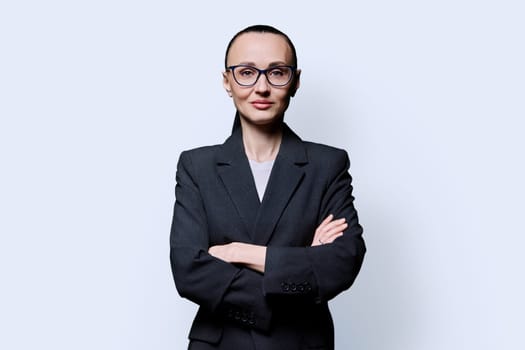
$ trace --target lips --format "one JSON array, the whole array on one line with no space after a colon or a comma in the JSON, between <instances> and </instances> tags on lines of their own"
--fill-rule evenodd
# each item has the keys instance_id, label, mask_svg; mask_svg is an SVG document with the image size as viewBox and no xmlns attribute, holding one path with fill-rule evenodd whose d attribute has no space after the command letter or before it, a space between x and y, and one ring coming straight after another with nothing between
<instances>
[{"instance_id":1,"label":"lips","mask_svg":"<svg viewBox=\"0 0 525 350\"><path fill-rule=\"evenodd\" d=\"M260 110L265 110L270 108L273 104L273 102L266 100L255 100L250 103L257 109Z\"/></svg>"}]
</instances>

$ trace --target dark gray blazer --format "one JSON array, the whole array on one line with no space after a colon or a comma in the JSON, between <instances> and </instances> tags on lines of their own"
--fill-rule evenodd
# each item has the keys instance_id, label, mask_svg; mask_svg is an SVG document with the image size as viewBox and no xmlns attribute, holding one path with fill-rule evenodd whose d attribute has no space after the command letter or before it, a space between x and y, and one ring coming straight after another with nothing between
<instances>
[{"instance_id":1,"label":"dark gray blazer","mask_svg":"<svg viewBox=\"0 0 525 350\"><path fill-rule=\"evenodd\" d=\"M247 157L244 152L241 128L236 128L224 144L205 147L183 152L180 156L177 171L176 199L170 238L172 271L179 294L200 305L189 335L191 349L214 349L243 350L253 348L260 350L333 349L333 325L327 302L338 294L351 286L360 269L365 252L362 230L354 207L348 157L345 151L327 146L303 141L284 124L283 139L261 204L259 200ZM206 253L210 246L234 241L251 243L267 246L265 273L261 274L245 267L226 263ZM331 213L337 218L345 217L349 225L342 237L327 245L310 247L315 230L322 220Z\"/></svg>"}]
</instances>

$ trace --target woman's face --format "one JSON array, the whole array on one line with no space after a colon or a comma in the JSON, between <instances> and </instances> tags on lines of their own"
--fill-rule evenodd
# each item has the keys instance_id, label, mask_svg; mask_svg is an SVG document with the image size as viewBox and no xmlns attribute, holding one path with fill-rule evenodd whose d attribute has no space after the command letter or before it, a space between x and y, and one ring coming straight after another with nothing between
<instances>
[{"instance_id":1,"label":"woman's face","mask_svg":"<svg viewBox=\"0 0 525 350\"><path fill-rule=\"evenodd\" d=\"M233 77L233 72L230 70L223 73L223 85L232 98L235 105L240 114L242 120L257 125L267 125L281 119L288 106L290 97L294 95L299 85L299 77L300 71L297 71L295 77L287 85L280 87L273 86L269 84L265 75L261 74L255 85L246 87L238 84ZM259 33L253 32L240 35L233 43L228 54L227 61L227 66L248 65L260 69L266 69L270 67L281 65L293 66L292 52L285 38L279 35L268 33Z\"/></svg>"}]
</instances>

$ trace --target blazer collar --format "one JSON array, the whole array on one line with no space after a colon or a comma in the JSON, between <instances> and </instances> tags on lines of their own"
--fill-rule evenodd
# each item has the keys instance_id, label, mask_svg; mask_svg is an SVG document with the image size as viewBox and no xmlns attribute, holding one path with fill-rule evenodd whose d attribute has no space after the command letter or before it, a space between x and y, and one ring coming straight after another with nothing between
<instances>
[{"instance_id":1,"label":"blazer collar","mask_svg":"<svg viewBox=\"0 0 525 350\"><path fill-rule=\"evenodd\" d=\"M303 166L309 162L303 141L284 123L282 141L270 175L262 203L259 201L252 173L246 156L242 139L242 131L240 127L234 129L231 135L220 148L216 159L218 172L243 223L251 242L257 244L266 245L269 241L279 219L301 181L304 175Z\"/></svg>"}]
</instances>

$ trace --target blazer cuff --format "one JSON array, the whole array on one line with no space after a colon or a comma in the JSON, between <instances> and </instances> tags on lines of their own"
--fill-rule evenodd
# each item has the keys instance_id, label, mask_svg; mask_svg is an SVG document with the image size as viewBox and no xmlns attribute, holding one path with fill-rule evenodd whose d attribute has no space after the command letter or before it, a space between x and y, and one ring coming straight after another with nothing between
<instances>
[{"instance_id":1,"label":"blazer cuff","mask_svg":"<svg viewBox=\"0 0 525 350\"><path fill-rule=\"evenodd\" d=\"M305 247L282 247L268 246L266 254L265 272L263 280L263 291L266 296L290 296L296 298L301 298L312 299L319 303L318 292L318 283L312 267Z\"/></svg>"},{"instance_id":2,"label":"blazer cuff","mask_svg":"<svg viewBox=\"0 0 525 350\"><path fill-rule=\"evenodd\" d=\"M241 268L233 280L227 293L225 294L221 308L221 313L226 320L239 324L243 326L256 329L262 331L268 331L270 327L272 315L272 310L265 297L262 290L262 275L254 271L247 268Z\"/></svg>"}]
</instances>

